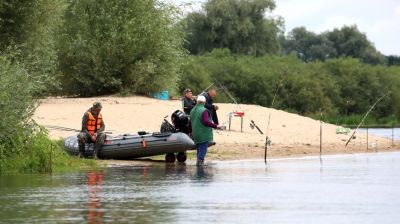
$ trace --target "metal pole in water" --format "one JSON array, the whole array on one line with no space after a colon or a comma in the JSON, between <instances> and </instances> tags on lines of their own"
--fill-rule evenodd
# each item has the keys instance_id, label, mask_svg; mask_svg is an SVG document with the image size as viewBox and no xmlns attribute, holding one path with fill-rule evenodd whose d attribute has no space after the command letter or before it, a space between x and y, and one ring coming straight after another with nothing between
<instances>
[{"instance_id":1,"label":"metal pole in water","mask_svg":"<svg viewBox=\"0 0 400 224\"><path fill-rule=\"evenodd\" d=\"M368 125L367 127L367 152L369 148L368 136L369 134L368 129Z\"/></svg>"},{"instance_id":2,"label":"metal pole in water","mask_svg":"<svg viewBox=\"0 0 400 224\"><path fill-rule=\"evenodd\" d=\"M392 142L391 146L394 146L394 125L392 122Z\"/></svg>"},{"instance_id":3,"label":"metal pole in water","mask_svg":"<svg viewBox=\"0 0 400 224\"><path fill-rule=\"evenodd\" d=\"M320 107L320 158L322 155L322 110Z\"/></svg>"}]
</instances>

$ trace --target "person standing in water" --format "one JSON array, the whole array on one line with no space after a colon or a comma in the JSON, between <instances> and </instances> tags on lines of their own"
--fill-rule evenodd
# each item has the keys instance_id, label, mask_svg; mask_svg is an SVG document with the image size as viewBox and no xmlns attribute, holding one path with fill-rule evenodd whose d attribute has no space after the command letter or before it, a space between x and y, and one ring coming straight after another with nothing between
<instances>
[{"instance_id":1,"label":"person standing in water","mask_svg":"<svg viewBox=\"0 0 400 224\"><path fill-rule=\"evenodd\" d=\"M193 139L196 145L197 149L197 161L196 166L203 166L205 157L207 152L209 142L213 140L213 129L221 129L221 127L213 122L211 116L210 111L205 108L206 98L201 95L197 97L197 103L190 113L192 130Z\"/></svg>"}]
</instances>

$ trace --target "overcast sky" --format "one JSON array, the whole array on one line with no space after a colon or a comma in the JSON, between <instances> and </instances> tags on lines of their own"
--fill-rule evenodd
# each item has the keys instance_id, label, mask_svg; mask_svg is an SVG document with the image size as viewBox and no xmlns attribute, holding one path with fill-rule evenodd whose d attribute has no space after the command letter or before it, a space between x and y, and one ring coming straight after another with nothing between
<instances>
[{"instance_id":1,"label":"overcast sky","mask_svg":"<svg viewBox=\"0 0 400 224\"><path fill-rule=\"evenodd\" d=\"M318 33L347 25L357 25L360 31L367 34L369 40L373 42L378 50L387 55L393 54L400 55L400 0L275 0L277 6L273 13L275 15L283 16L285 23L285 27L286 33L295 27L303 26L310 30ZM182 7L187 12L201 9L201 4L206 0L166 0Z\"/></svg>"}]
</instances>

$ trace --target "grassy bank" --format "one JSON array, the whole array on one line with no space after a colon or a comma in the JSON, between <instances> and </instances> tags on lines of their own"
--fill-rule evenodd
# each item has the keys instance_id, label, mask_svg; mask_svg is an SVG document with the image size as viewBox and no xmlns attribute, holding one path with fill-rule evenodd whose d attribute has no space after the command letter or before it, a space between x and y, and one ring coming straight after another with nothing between
<instances>
[{"instance_id":1,"label":"grassy bank","mask_svg":"<svg viewBox=\"0 0 400 224\"><path fill-rule=\"evenodd\" d=\"M63 172L80 170L85 169L93 169L98 168L96 161L92 160L80 159L68 155L63 149L63 144L62 140L50 140L45 131L41 131L34 134L25 140L25 145L16 146L12 149L7 149L4 145L0 145L0 174L9 173L44 173Z\"/></svg>"}]
</instances>

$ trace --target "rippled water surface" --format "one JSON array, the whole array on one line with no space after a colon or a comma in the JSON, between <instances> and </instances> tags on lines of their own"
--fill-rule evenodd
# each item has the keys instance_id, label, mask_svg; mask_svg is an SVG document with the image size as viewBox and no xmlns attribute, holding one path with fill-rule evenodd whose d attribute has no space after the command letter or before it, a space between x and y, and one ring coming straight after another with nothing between
<instances>
[{"instance_id":1,"label":"rippled water surface","mask_svg":"<svg viewBox=\"0 0 400 224\"><path fill-rule=\"evenodd\" d=\"M347 155L323 157L321 162L319 157L269 160L268 166L261 161L210 162L204 169L198 169L191 163L184 165L170 165L154 162L139 162L133 167L111 168L102 171L55 175L22 175L0 176L0 223L164 223L341 223L399 223L400 217L400 153L388 153Z\"/></svg>"}]
</instances>

